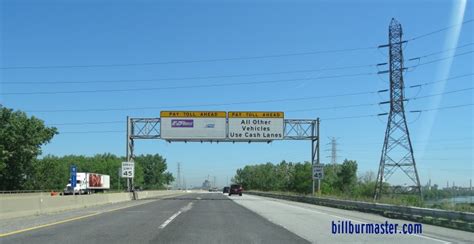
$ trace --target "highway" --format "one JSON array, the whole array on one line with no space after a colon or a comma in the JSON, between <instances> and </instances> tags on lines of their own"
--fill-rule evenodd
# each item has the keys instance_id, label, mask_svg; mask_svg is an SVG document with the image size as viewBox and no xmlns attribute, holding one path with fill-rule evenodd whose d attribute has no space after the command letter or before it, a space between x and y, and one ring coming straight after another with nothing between
<instances>
[{"instance_id":1,"label":"highway","mask_svg":"<svg viewBox=\"0 0 474 244\"><path fill-rule=\"evenodd\" d=\"M385 235L353 234L335 235L331 233L331 222L339 220L351 220L356 223L376 223L388 220L394 223L407 223L400 220L391 220L381 216L267 198L248 195L229 197L221 193L189 193L162 199L142 200L111 206L106 206L50 215L13 219L6 223L2 220L0 243L133 243L326 243L330 242L345 243L468 243L474 240L474 234L472 233L433 226L423 225L423 235Z\"/></svg>"}]
</instances>

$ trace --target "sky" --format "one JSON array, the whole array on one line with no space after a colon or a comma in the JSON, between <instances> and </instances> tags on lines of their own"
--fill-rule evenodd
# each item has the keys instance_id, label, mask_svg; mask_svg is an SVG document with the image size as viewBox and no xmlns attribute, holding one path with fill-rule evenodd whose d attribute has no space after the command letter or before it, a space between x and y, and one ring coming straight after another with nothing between
<instances>
[{"instance_id":1,"label":"sky","mask_svg":"<svg viewBox=\"0 0 474 244\"><path fill-rule=\"evenodd\" d=\"M472 2L460 1L157 1L23 1L0 0L0 103L5 107L24 111L58 128L59 132L43 149L43 155L55 155L112 153L125 156L125 139L126 117L159 117L160 110L175 110L242 111L285 111L285 118L300 119L321 119L321 163L330 163L330 138L337 138L339 163L346 159L357 160L359 174L378 171L387 117L376 115L388 112L389 107L378 103L389 100L389 94L376 92L389 87L388 74L376 74L388 67L375 65L388 62L387 48L376 48L388 42L388 27L391 19L396 18L403 26L404 49L406 98L411 98L404 106L420 179L423 185L431 179L432 184L468 186L473 176L474 133L473 128L473 21ZM169 170L176 175L177 162L181 162L182 173L188 186L199 186L207 176L216 177L218 186L226 184L240 167L250 164L286 161L297 162L310 161L311 146L309 141L275 141L271 143L219 143L169 143L159 140L136 142L136 154L159 153L167 159ZM392 177L393 182L401 184L409 181L399 172Z\"/></svg>"}]
</instances>

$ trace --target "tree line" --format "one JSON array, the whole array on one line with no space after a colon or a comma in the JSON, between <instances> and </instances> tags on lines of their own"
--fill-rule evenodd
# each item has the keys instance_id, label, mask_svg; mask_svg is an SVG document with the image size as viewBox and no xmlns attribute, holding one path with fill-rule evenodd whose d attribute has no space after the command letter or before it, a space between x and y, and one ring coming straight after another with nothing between
<instances>
[{"instance_id":1,"label":"tree line","mask_svg":"<svg viewBox=\"0 0 474 244\"><path fill-rule=\"evenodd\" d=\"M23 112L6 108L0 105L0 185L2 191L19 190L62 190L68 182L70 176L69 169L72 164L76 165L78 172L91 172L110 175L111 189L124 189L126 181L119 177L119 170L125 158L111 154L100 154L93 156L85 156L69 155L60 157L47 154L44 158L38 158L42 153L41 146L51 141L58 132L56 128L46 126L43 121L35 117L29 117ZM148 155L139 155L134 158L135 164L135 173L134 182L135 186L144 189L160 189L171 183L174 179L171 173L167 172L167 160L158 154Z\"/></svg>"},{"instance_id":2,"label":"tree line","mask_svg":"<svg viewBox=\"0 0 474 244\"><path fill-rule=\"evenodd\" d=\"M283 161L277 164L268 163L251 165L238 169L231 181L242 185L244 189L249 190L287 192L302 194L310 194L312 191L312 166L310 162L299 163ZM373 197L376 182L376 176L374 172L369 171L357 176L357 170L358 166L356 161L347 159L341 164L328 164L324 165L324 178L321 182L321 191L323 195L355 200L371 201ZM432 187L422 187L423 200L428 201L449 198L456 196L468 196L473 194L473 191L468 189L439 189L436 184ZM411 194L389 194L391 185L384 181L383 188L384 195L380 201L388 203L406 205L423 206L424 203L415 195Z\"/></svg>"},{"instance_id":3,"label":"tree line","mask_svg":"<svg viewBox=\"0 0 474 244\"><path fill-rule=\"evenodd\" d=\"M246 189L251 190L274 191L286 191L304 194L308 194L312 192L312 166L310 162L296 163L283 161L278 164L268 163L264 164L248 165L236 171L233 181L242 185ZM374 173L369 172L360 177L357 177L357 162L353 160L346 160L341 164L330 164L324 165L324 178L321 182L321 189L323 193L337 195L372 197L375 185Z\"/></svg>"},{"instance_id":4,"label":"tree line","mask_svg":"<svg viewBox=\"0 0 474 244\"><path fill-rule=\"evenodd\" d=\"M98 154L90 157L86 156L69 155L60 157L48 155L41 159L37 159L33 161L33 173L24 184L24 189L43 190L60 190L64 188L68 181L70 176L70 165L77 165L77 172L91 172L110 175L110 184L111 190L122 190L126 188L126 180L119 175L121 172L121 163L126 159L112 154ZM167 167L166 160L158 154L148 155L139 155L134 158L135 166L134 184L136 188L143 189L163 189L174 180L172 174L166 171Z\"/></svg>"}]
</instances>

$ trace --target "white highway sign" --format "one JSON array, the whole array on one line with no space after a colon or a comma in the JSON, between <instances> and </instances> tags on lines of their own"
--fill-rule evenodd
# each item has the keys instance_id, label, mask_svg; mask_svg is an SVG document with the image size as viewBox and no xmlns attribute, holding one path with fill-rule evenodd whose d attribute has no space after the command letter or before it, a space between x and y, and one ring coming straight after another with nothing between
<instances>
[{"instance_id":1,"label":"white highway sign","mask_svg":"<svg viewBox=\"0 0 474 244\"><path fill-rule=\"evenodd\" d=\"M260 141L264 141L279 140L283 139L284 133L284 112L228 112L228 138L231 140Z\"/></svg>"},{"instance_id":2,"label":"white highway sign","mask_svg":"<svg viewBox=\"0 0 474 244\"><path fill-rule=\"evenodd\" d=\"M160 113L161 121L161 138L168 140L217 140L226 138L226 112L220 111L163 111Z\"/></svg>"},{"instance_id":3,"label":"white highway sign","mask_svg":"<svg viewBox=\"0 0 474 244\"><path fill-rule=\"evenodd\" d=\"M323 179L324 177L324 171L323 169L324 165L322 164L314 164L313 167L313 179Z\"/></svg>"},{"instance_id":4,"label":"white highway sign","mask_svg":"<svg viewBox=\"0 0 474 244\"><path fill-rule=\"evenodd\" d=\"M122 178L133 178L134 176L134 162L122 162L122 169L121 174Z\"/></svg>"}]
</instances>

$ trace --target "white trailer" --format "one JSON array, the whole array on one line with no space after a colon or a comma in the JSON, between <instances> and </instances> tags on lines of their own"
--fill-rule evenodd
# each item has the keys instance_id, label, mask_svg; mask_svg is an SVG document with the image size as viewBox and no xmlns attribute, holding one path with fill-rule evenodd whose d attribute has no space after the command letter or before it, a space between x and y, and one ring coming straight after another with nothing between
<instances>
[{"instance_id":1,"label":"white trailer","mask_svg":"<svg viewBox=\"0 0 474 244\"><path fill-rule=\"evenodd\" d=\"M97 192L103 192L110 189L110 176L102 174L94 173L82 172L78 172L76 176L76 185L73 190L71 186L71 179L69 179L69 182L64 190L64 195L73 194L89 194Z\"/></svg>"}]
</instances>

